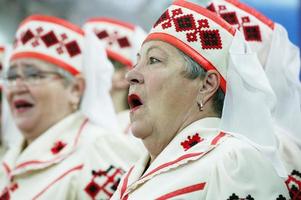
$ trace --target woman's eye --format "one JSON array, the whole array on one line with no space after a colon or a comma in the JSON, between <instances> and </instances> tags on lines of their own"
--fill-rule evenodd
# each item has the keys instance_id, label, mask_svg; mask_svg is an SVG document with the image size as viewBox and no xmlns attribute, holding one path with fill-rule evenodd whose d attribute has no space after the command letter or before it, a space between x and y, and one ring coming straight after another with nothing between
<instances>
[{"instance_id":1,"label":"woman's eye","mask_svg":"<svg viewBox=\"0 0 301 200\"><path fill-rule=\"evenodd\" d=\"M149 60L150 64L154 64L162 61L160 61L160 60L153 57L150 57Z\"/></svg>"},{"instance_id":2,"label":"woman's eye","mask_svg":"<svg viewBox=\"0 0 301 200\"><path fill-rule=\"evenodd\" d=\"M34 72L27 74L27 77L33 79L37 79L45 77L42 75L44 74L42 74L38 72Z\"/></svg>"}]
</instances>

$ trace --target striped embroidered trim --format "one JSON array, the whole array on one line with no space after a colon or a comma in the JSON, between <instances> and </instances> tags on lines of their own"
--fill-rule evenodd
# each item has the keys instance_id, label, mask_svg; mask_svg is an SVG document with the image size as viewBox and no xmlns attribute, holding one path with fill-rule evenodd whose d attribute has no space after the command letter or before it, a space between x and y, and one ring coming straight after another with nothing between
<instances>
[{"instance_id":1,"label":"striped embroidered trim","mask_svg":"<svg viewBox=\"0 0 301 200\"><path fill-rule=\"evenodd\" d=\"M120 195L120 199L124 199L122 198L127 188L128 183L128 179L131 173L134 168L134 165L133 168L132 166L126 175L123 182Z\"/></svg>"},{"instance_id":2,"label":"striped embroidered trim","mask_svg":"<svg viewBox=\"0 0 301 200\"><path fill-rule=\"evenodd\" d=\"M40 192L35 196L34 195L33 200L36 200L37 199L46 191L53 185L59 181L64 177L70 173L74 171L80 170L82 169L84 165L82 164L80 165L79 165L67 171L53 181Z\"/></svg>"},{"instance_id":3,"label":"striped embroidered trim","mask_svg":"<svg viewBox=\"0 0 301 200\"><path fill-rule=\"evenodd\" d=\"M200 153L192 153L184 155L180 157L175 160L165 163L159 166L153 170L141 177L140 179L142 179L153 174L158 171L162 169L167 167L184 160L187 159L194 157L197 157L205 153L201 152L198 152Z\"/></svg>"},{"instance_id":4,"label":"striped embroidered trim","mask_svg":"<svg viewBox=\"0 0 301 200\"><path fill-rule=\"evenodd\" d=\"M25 167L29 165L40 164L46 164L54 162L61 159L61 158L69 155L73 152L72 150L69 154L55 157L54 159L47 161L41 161L37 160L27 161L16 166L15 169L19 169ZM80 136L82 132L82 131L89 120L86 118L83 123L82 123L76 136L76 138L74 142L74 144L72 148L74 149L76 146L78 142Z\"/></svg>"},{"instance_id":5,"label":"striped embroidered trim","mask_svg":"<svg viewBox=\"0 0 301 200\"><path fill-rule=\"evenodd\" d=\"M183 188L176 190L172 192L166 194L158 198L155 199L157 200L167 200L167 199L175 197L181 195L188 193L194 192L196 191L203 190L206 184L204 181L203 183L201 183L193 185Z\"/></svg>"},{"instance_id":6,"label":"striped embroidered trim","mask_svg":"<svg viewBox=\"0 0 301 200\"><path fill-rule=\"evenodd\" d=\"M8 175L11 173L11 170L7 163L3 162L2 164L5 170Z\"/></svg>"},{"instance_id":7,"label":"striped embroidered trim","mask_svg":"<svg viewBox=\"0 0 301 200\"><path fill-rule=\"evenodd\" d=\"M226 135L224 132L221 132L212 140L211 145L216 145L220 140L222 138Z\"/></svg>"}]
</instances>

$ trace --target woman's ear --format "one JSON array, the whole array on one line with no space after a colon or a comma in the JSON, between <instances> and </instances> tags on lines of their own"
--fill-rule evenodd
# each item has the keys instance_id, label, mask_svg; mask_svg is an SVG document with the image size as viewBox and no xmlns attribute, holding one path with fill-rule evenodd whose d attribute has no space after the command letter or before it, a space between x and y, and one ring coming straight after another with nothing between
<instances>
[{"instance_id":1,"label":"woman's ear","mask_svg":"<svg viewBox=\"0 0 301 200\"><path fill-rule=\"evenodd\" d=\"M74 78L73 82L71 83L69 87L70 87L70 101L73 108L73 109L77 109L78 108L82 97L84 93L85 87L85 80L83 76L81 75L76 75Z\"/></svg>"},{"instance_id":2,"label":"woman's ear","mask_svg":"<svg viewBox=\"0 0 301 200\"><path fill-rule=\"evenodd\" d=\"M208 70L204 78L200 87L200 88L197 101L198 101L198 105L199 104L205 105L214 95L217 91L220 85L220 74L215 70Z\"/></svg>"}]
</instances>

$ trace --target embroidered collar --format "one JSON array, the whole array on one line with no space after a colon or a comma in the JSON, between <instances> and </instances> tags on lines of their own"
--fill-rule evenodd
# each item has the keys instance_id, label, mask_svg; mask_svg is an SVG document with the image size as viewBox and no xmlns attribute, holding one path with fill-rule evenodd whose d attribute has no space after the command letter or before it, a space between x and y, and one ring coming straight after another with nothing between
<instances>
[{"instance_id":1,"label":"embroidered collar","mask_svg":"<svg viewBox=\"0 0 301 200\"><path fill-rule=\"evenodd\" d=\"M10 150L4 158L3 160L4 166L5 164L10 172L14 175L22 173L28 170L32 170L44 168L55 163L58 163L72 153L77 145L80 135L87 121L79 112L77 112L68 116L50 128L35 140L22 152L21 151L24 143L24 139L17 145Z\"/></svg>"},{"instance_id":2,"label":"embroidered collar","mask_svg":"<svg viewBox=\"0 0 301 200\"><path fill-rule=\"evenodd\" d=\"M167 146L150 165L143 175L142 174L146 166L147 162L149 158L149 155L145 155L142 159L138 161L129 175L128 182L123 184L129 186L125 192L126 193L130 192L148 180L157 175L178 167L191 161L198 159L213 149L223 139L226 134L222 132L220 132L219 128L220 118L206 118L197 121L191 124L181 131ZM193 145L189 148L185 149L182 144L189 138L193 138L197 134L200 139Z\"/></svg>"}]
</instances>

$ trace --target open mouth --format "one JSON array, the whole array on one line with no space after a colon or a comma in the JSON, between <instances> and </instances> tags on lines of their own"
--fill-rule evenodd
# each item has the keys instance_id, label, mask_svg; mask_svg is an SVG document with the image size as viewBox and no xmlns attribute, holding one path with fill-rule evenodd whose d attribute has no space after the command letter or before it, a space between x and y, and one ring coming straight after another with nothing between
<instances>
[{"instance_id":1,"label":"open mouth","mask_svg":"<svg viewBox=\"0 0 301 200\"><path fill-rule=\"evenodd\" d=\"M128 103L130 107L130 110L133 111L137 110L139 107L143 105L143 103L138 95L134 94L132 94L128 96Z\"/></svg>"},{"instance_id":2,"label":"open mouth","mask_svg":"<svg viewBox=\"0 0 301 200\"><path fill-rule=\"evenodd\" d=\"M23 112L33 107L34 105L31 103L25 100L17 100L13 102L15 109L19 112Z\"/></svg>"}]
</instances>

